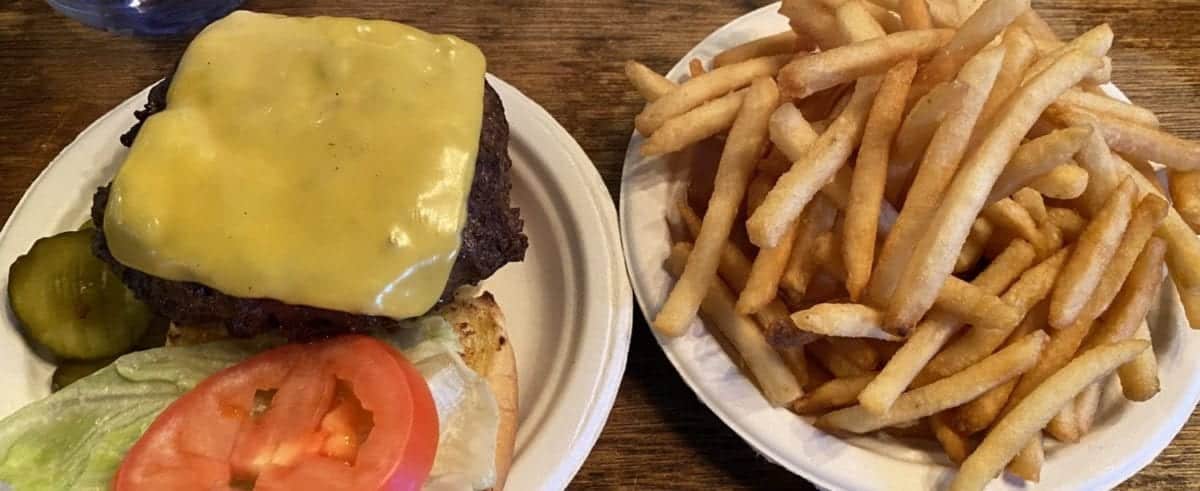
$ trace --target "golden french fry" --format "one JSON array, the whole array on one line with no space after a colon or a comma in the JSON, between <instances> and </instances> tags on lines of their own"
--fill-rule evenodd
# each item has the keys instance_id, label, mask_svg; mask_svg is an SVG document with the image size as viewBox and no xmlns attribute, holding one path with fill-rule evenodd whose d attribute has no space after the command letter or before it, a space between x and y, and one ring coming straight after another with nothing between
<instances>
[{"instance_id":1,"label":"golden french fry","mask_svg":"<svg viewBox=\"0 0 1200 491\"><path fill-rule=\"evenodd\" d=\"M790 315L793 321L799 329L825 336L860 338L872 338L893 341L899 338L879 328L880 314L869 307L858 304L844 304L824 303Z\"/></svg>"},{"instance_id":2,"label":"golden french fry","mask_svg":"<svg viewBox=\"0 0 1200 491\"><path fill-rule=\"evenodd\" d=\"M968 90L961 99L960 109L949 115L937 129L921 164L897 221L885 240L870 281L867 300L874 305L882 306L891 295L911 254L912 246L926 230L928 218L939 206L939 200L945 188L951 181L967 149L966 143L1003 59L1003 50L989 49L983 51L965 65L957 81ZM957 256L962 243L953 253ZM893 332L903 332L908 329L901 329Z\"/></svg>"},{"instance_id":3,"label":"golden french fry","mask_svg":"<svg viewBox=\"0 0 1200 491\"><path fill-rule=\"evenodd\" d=\"M1082 147L1089 137L1091 131L1090 127L1072 127L1067 129L1057 130L1023 144L1015 152L1010 162L996 182L988 198L989 203L997 201L1011 195L1024 186L1029 185L1040 177L1070 162L1072 158Z\"/></svg>"},{"instance_id":4,"label":"golden french fry","mask_svg":"<svg viewBox=\"0 0 1200 491\"><path fill-rule=\"evenodd\" d=\"M960 433L949 424L949 417L945 411L934 415L929 418L930 424L936 438L952 462L959 465L973 450L975 445L967 436Z\"/></svg>"},{"instance_id":5,"label":"golden french fry","mask_svg":"<svg viewBox=\"0 0 1200 491\"><path fill-rule=\"evenodd\" d=\"M714 69L755 58L795 53L799 36L794 31L786 31L780 33L760 38L728 49L716 55L711 62Z\"/></svg>"},{"instance_id":6,"label":"golden french fry","mask_svg":"<svg viewBox=\"0 0 1200 491\"><path fill-rule=\"evenodd\" d=\"M862 1L826 0L827 5L834 9L835 17L843 37L853 43L867 40L884 36L886 32L879 22L873 17L866 7L872 4ZM836 2L838 5L829 5Z\"/></svg>"},{"instance_id":7,"label":"golden french fry","mask_svg":"<svg viewBox=\"0 0 1200 491\"><path fill-rule=\"evenodd\" d=\"M689 69L689 77L694 78L705 73L706 71L703 65L703 62L697 58L694 58L689 61L688 67Z\"/></svg>"},{"instance_id":8,"label":"golden french fry","mask_svg":"<svg viewBox=\"0 0 1200 491\"><path fill-rule=\"evenodd\" d=\"M1037 435L1018 453L1006 467L1007 472L1028 482L1038 482L1040 478L1040 471L1045 459L1044 449L1041 436Z\"/></svg>"},{"instance_id":9,"label":"golden french fry","mask_svg":"<svg viewBox=\"0 0 1200 491\"><path fill-rule=\"evenodd\" d=\"M1166 247L1161 239L1153 238L1146 245L1139 255L1124 284L1100 323L1095 328L1085 346L1090 347L1106 344L1131 338L1144 320L1151 306L1157 298L1158 290L1163 278L1163 262Z\"/></svg>"},{"instance_id":10,"label":"golden french fry","mask_svg":"<svg viewBox=\"0 0 1200 491\"><path fill-rule=\"evenodd\" d=\"M1071 256L1064 267L1051 294L1050 326L1059 329L1064 328L1078 320L1103 277L1105 270L1114 256L1131 219L1134 204L1137 197L1137 188L1131 179L1126 178L1081 234Z\"/></svg>"},{"instance_id":11,"label":"golden french fry","mask_svg":"<svg viewBox=\"0 0 1200 491\"><path fill-rule=\"evenodd\" d=\"M964 324L957 318L943 312L934 312L918 325L908 339L890 359L877 377L859 396L859 402L869 411L875 414L881 414L887 411L925 365L935 354ZM986 294L997 294L1004 290L1032 264L1035 254L1032 246L1022 241L1016 241L993 261L972 283Z\"/></svg>"},{"instance_id":12,"label":"golden french fry","mask_svg":"<svg viewBox=\"0 0 1200 491\"><path fill-rule=\"evenodd\" d=\"M1093 318L1099 317L1110 305L1127 279L1140 255L1144 250L1153 233L1166 217L1169 206L1161 197L1147 194L1135 208L1129 223L1112 258L1106 265L1101 279L1084 309L1084 315Z\"/></svg>"},{"instance_id":13,"label":"golden french fry","mask_svg":"<svg viewBox=\"0 0 1200 491\"><path fill-rule=\"evenodd\" d=\"M885 313L885 326L902 330L914 324L932 306L938 284L948 277L972 223L982 208L992 187L1024 136L1048 105L1064 91L1079 82L1086 73L1097 66L1099 59L1071 52L1019 89L1005 105L1001 114L980 145L968 157L946 192L943 200L918 243L894 291L895 295Z\"/></svg>"},{"instance_id":14,"label":"golden french fry","mask_svg":"<svg viewBox=\"0 0 1200 491\"><path fill-rule=\"evenodd\" d=\"M833 227L837 214L837 208L827 199L822 196L817 196L805 210L798 223L794 246L787 267L781 280L781 287L789 297L797 299L804 297L809 283L819 268L819 264L815 261L809 248L819 236L827 232Z\"/></svg>"},{"instance_id":15,"label":"golden french fry","mask_svg":"<svg viewBox=\"0 0 1200 491\"><path fill-rule=\"evenodd\" d=\"M914 420L964 404L986 391L1019 375L1033 366L1046 340L1045 333L1038 331L955 375L920 388L914 389L901 395L885 414L875 415L861 406L854 406L829 413L819 418L815 424L820 427L838 429L860 434Z\"/></svg>"},{"instance_id":16,"label":"golden french fry","mask_svg":"<svg viewBox=\"0 0 1200 491\"><path fill-rule=\"evenodd\" d=\"M1060 442L1069 443L1077 443L1084 433L1083 424L1083 417L1091 418L1098 407L1101 386L1102 382L1097 382L1089 386L1077 395L1072 403L1068 404L1055 415L1047 425L1046 432Z\"/></svg>"},{"instance_id":17,"label":"golden french fry","mask_svg":"<svg viewBox=\"0 0 1200 491\"><path fill-rule=\"evenodd\" d=\"M992 389L969 403L962 406L956 410L956 416L953 421L956 430L967 435L974 434L987 428L994 422L1008 402L1010 396L1018 380L1014 379ZM1048 302L1042 301L1037 304L1007 339L1003 345L1010 345L1030 333L1048 328Z\"/></svg>"},{"instance_id":18,"label":"golden french fry","mask_svg":"<svg viewBox=\"0 0 1200 491\"><path fill-rule=\"evenodd\" d=\"M903 23L899 16L891 12L894 8L885 7L879 4L880 0L822 0L828 7L836 10L841 8L848 4L859 4L856 8L864 13L886 33L896 32L905 30ZM853 40L853 37L846 38Z\"/></svg>"},{"instance_id":19,"label":"golden french fry","mask_svg":"<svg viewBox=\"0 0 1200 491\"><path fill-rule=\"evenodd\" d=\"M797 107L791 103L780 105L774 112L769 121L769 132L771 141L789 162L789 168L792 161L800 159L819 136Z\"/></svg>"},{"instance_id":20,"label":"golden french fry","mask_svg":"<svg viewBox=\"0 0 1200 491\"><path fill-rule=\"evenodd\" d=\"M793 402L790 407L792 411L802 415L815 415L824 413L830 410L845 407L853 404L857 395L868 382L875 376L875 372L868 372L862 375L844 378L836 378L828 381Z\"/></svg>"},{"instance_id":21,"label":"golden french fry","mask_svg":"<svg viewBox=\"0 0 1200 491\"><path fill-rule=\"evenodd\" d=\"M780 243L774 247L761 249L756 256L745 288L738 299L737 308L741 313L753 313L757 312L775 299L779 285L792 253L798 225L794 222L788 229Z\"/></svg>"},{"instance_id":22,"label":"golden french fry","mask_svg":"<svg viewBox=\"0 0 1200 491\"><path fill-rule=\"evenodd\" d=\"M1091 116L1108 146L1115 151L1162 164L1170 168L1183 171L1200 170L1200 143L1180 138L1163 131L1099 113L1086 113ZM1060 112L1066 118L1077 118L1082 111L1069 106Z\"/></svg>"},{"instance_id":23,"label":"golden french fry","mask_svg":"<svg viewBox=\"0 0 1200 491\"><path fill-rule=\"evenodd\" d=\"M934 306L980 329L1008 332L1020 322L1022 314L994 294L988 294L978 287L951 275L939 291Z\"/></svg>"},{"instance_id":24,"label":"golden french fry","mask_svg":"<svg viewBox=\"0 0 1200 491\"><path fill-rule=\"evenodd\" d=\"M836 25L836 21L831 10L826 7L821 0L784 0L778 12L789 18L792 28L798 32L814 39L822 50L826 50L842 45L844 41Z\"/></svg>"},{"instance_id":25,"label":"golden french fry","mask_svg":"<svg viewBox=\"0 0 1200 491\"><path fill-rule=\"evenodd\" d=\"M852 299L857 301L871 274L879 225L880 209L883 203L891 143L900 123L909 85L916 71L915 59L899 63L886 73L868 116L852 177L849 202L845 212L843 229L844 257L847 273L847 287Z\"/></svg>"},{"instance_id":26,"label":"golden french fry","mask_svg":"<svg viewBox=\"0 0 1200 491\"><path fill-rule=\"evenodd\" d=\"M769 342L778 349L787 358L789 348L795 348L813 341L815 337L797 330L791 320L787 309L780 300L775 299L755 313L754 317L762 328ZM736 292L745 289L752 267L751 262L739 248L728 241L721 250L718 271L721 278ZM698 236L701 226L701 220L685 201L681 201L677 207L681 217L692 239ZM789 361L789 366L796 370L793 361Z\"/></svg>"},{"instance_id":27,"label":"golden french fry","mask_svg":"<svg viewBox=\"0 0 1200 491\"><path fill-rule=\"evenodd\" d=\"M1147 401L1160 391L1156 356L1153 349L1147 349L1129 362L1121 366L1118 371L1124 396L1128 399L1134 401ZM1151 338L1148 324L1143 320L1135 334L1135 338L1150 342Z\"/></svg>"},{"instance_id":28,"label":"golden french fry","mask_svg":"<svg viewBox=\"0 0 1200 491\"><path fill-rule=\"evenodd\" d=\"M834 346L830 343L830 338L824 338L809 344L806 347L808 353L818 360L823 367L836 377L841 378L859 376L871 372L849 359L843 354L836 350Z\"/></svg>"},{"instance_id":29,"label":"golden french fry","mask_svg":"<svg viewBox=\"0 0 1200 491\"><path fill-rule=\"evenodd\" d=\"M1148 343L1141 340L1128 340L1116 344L1106 345L1085 353L1051 376L1010 412L1000 420L975 451L963 463L950 486L951 491L981 490L1039 432L1060 409L1070 403L1079 392L1148 348Z\"/></svg>"},{"instance_id":30,"label":"golden french fry","mask_svg":"<svg viewBox=\"0 0 1200 491\"><path fill-rule=\"evenodd\" d=\"M877 369L880 360L879 354L869 342L871 340L864 338L832 337L824 338L832 347L834 351L838 353L846 359L865 370L873 371Z\"/></svg>"},{"instance_id":31,"label":"golden french fry","mask_svg":"<svg viewBox=\"0 0 1200 491\"><path fill-rule=\"evenodd\" d=\"M1074 242L1087 224L1087 222L1083 217L1073 210L1066 208L1052 207L1048 209L1048 219L1052 223L1063 233L1064 239L1070 242Z\"/></svg>"},{"instance_id":32,"label":"golden french fry","mask_svg":"<svg viewBox=\"0 0 1200 491\"><path fill-rule=\"evenodd\" d=\"M1027 210L1011 198L1004 198L983 208L981 216L998 228L1005 230L1017 237L1023 238L1032 244L1039 245L1042 241L1041 235L1036 220L1029 214Z\"/></svg>"},{"instance_id":33,"label":"golden french fry","mask_svg":"<svg viewBox=\"0 0 1200 491\"><path fill-rule=\"evenodd\" d=\"M1036 190L1027 187L1021 189L1014 193L1012 197L1014 201L1021 205L1036 222L1041 223L1048 220L1047 208L1042 195Z\"/></svg>"},{"instance_id":34,"label":"golden french fry","mask_svg":"<svg viewBox=\"0 0 1200 491\"><path fill-rule=\"evenodd\" d=\"M915 379L914 385L921 386L958 372L985 357L1001 346L1010 333L1001 330L973 329L965 332L957 339L947 345L928 362ZM1001 298L1019 312L1027 314L1035 305L1049 294L1056 278L1067 258L1069 250L1064 249L1025 272Z\"/></svg>"},{"instance_id":35,"label":"golden french fry","mask_svg":"<svg viewBox=\"0 0 1200 491\"><path fill-rule=\"evenodd\" d=\"M952 28L958 28L962 22L958 6L956 2L952 0L927 0L927 7L929 11L931 20L935 27Z\"/></svg>"},{"instance_id":36,"label":"golden french fry","mask_svg":"<svg viewBox=\"0 0 1200 491\"><path fill-rule=\"evenodd\" d=\"M1068 200L1080 197L1086 190L1089 180L1089 174L1082 167L1072 164L1055 166L1050 172L1036 178L1029 183L1029 187L1037 191L1049 199Z\"/></svg>"},{"instance_id":37,"label":"golden french fry","mask_svg":"<svg viewBox=\"0 0 1200 491\"><path fill-rule=\"evenodd\" d=\"M888 197L898 204L900 194L908 185L908 180L914 166L923 156L936 131L947 116L959 110L972 87L957 81L952 81L938 86L916 102L903 121L895 139L891 168L889 168L889 189L894 190Z\"/></svg>"},{"instance_id":38,"label":"golden french fry","mask_svg":"<svg viewBox=\"0 0 1200 491\"><path fill-rule=\"evenodd\" d=\"M869 107L878 88L879 79L872 77L859 81L851 101L845 110L817 140L804 155L803 159L795 163L790 170L781 177L764 202L747 221L747 228L751 241L759 247L771 247L778 243L790 222L796 219L818 190L822 188L845 163L861 137Z\"/></svg>"},{"instance_id":39,"label":"golden french fry","mask_svg":"<svg viewBox=\"0 0 1200 491\"><path fill-rule=\"evenodd\" d=\"M1169 174L1170 195L1174 201L1174 206L1181 216L1193 230L1200 230L1200 171L1185 172L1171 170Z\"/></svg>"},{"instance_id":40,"label":"golden french fry","mask_svg":"<svg viewBox=\"0 0 1200 491\"><path fill-rule=\"evenodd\" d=\"M654 156L678 151L688 146L728 130L734 122L745 96L745 90L740 90L718 98L668 120L647 139L641 150L642 156Z\"/></svg>"},{"instance_id":41,"label":"golden french fry","mask_svg":"<svg viewBox=\"0 0 1200 491\"><path fill-rule=\"evenodd\" d=\"M1110 26L1106 23L1098 26L1086 32L1069 42L1060 46L1053 52L1044 55L1028 69L1024 78L1025 82L1038 75L1067 53L1074 51L1097 58L1103 58L1111 47L1113 40L1113 33ZM1103 70L1103 61L1092 70Z\"/></svg>"},{"instance_id":42,"label":"golden french fry","mask_svg":"<svg viewBox=\"0 0 1200 491\"><path fill-rule=\"evenodd\" d=\"M1077 429L1080 437L1089 432L1095 420L1095 417L1099 409L1099 405L1105 383L1101 382L1092 385L1077 397L1075 402L1076 408L1076 419ZM1152 349L1148 349L1142 353L1148 352L1152 352ZM1140 359L1140 354L1134 361Z\"/></svg>"},{"instance_id":43,"label":"golden french fry","mask_svg":"<svg viewBox=\"0 0 1200 491\"><path fill-rule=\"evenodd\" d=\"M1025 30L1035 39L1053 43L1062 44L1053 30L1040 16L1035 9L1031 8L1020 15L1014 20L1014 25L1021 27Z\"/></svg>"},{"instance_id":44,"label":"golden french fry","mask_svg":"<svg viewBox=\"0 0 1200 491\"><path fill-rule=\"evenodd\" d=\"M899 0L897 10L906 29L911 30L920 30L933 28L933 24L927 4L925 0Z\"/></svg>"},{"instance_id":45,"label":"golden french fry","mask_svg":"<svg viewBox=\"0 0 1200 491\"><path fill-rule=\"evenodd\" d=\"M983 256L985 247L994 230L993 226L988 222L982 218L977 218L957 259L954 269L955 274L966 272L974 268L975 266Z\"/></svg>"},{"instance_id":46,"label":"golden french fry","mask_svg":"<svg viewBox=\"0 0 1200 491\"><path fill-rule=\"evenodd\" d=\"M721 252L730 234L747 186L766 140L768 118L778 103L778 92L773 81L767 77L754 82L733 125L726 143L714 182L715 187L695 244L695 250L689 257L687 266L654 320L654 327L661 333L668 336L676 336L682 333L695 316L709 283L716 276Z\"/></svg>"},{"instance_id":47,"label":"golden french fry","mask_svg":"<svg viewBox=\"0 0 1200 491\"><path fill-rule=\"evenodd\" d=\"M986 46L1020 14L1029 8L1030 4L1029 0L986 0L976 12L966 19L952 37L919 72L914 82L910 100L915 100L924 95L936 85L954 77L969 59Z\"/></svg>"},{"instance_id":48,"label":"golden french fry","mask_svg":"<svg viewBox=\"0 0 1200 491\"><path fill-rule=\"evenodd\" d=\"M911 58L923 58L942 46L952 35L950 30L932 29L916 31L905 31L837 47L795 60L779 71L779 81L786 97L797 99L802 99L819 91L858 79L867 75L880 74L901 60Z\"/></svg>"},{"instance_id":49,"label":"golden french fry","mask_svg":"<svg viewBox=\"0 0 1200 491\"><path fill-rule=\"evenodd\" d=\"M633 61L627 61L625 64L625 72L626 76L634 86L637 91L649 102L653 102L664 95L673 91L678 88L677 84L657 73L639 62Z\"/></svg>"},{"instance_id":50,"label":"golden french fry","mask_svg":"<svg viewBox=\"0 0 1200 491\"><path fill-rule=\"evenodd\" d=\"M1160 124L1159 119L1152 111L1130 103L1076 89L1071 89L1064 93L1056 103L1065 105L1075 109L1125 120L1132 123L1152 128L1158 128Z\"/></svg>"},{"instance_id":51,"label":"golden french fry","mask_svg":"<svg viewBox=\"0 0 1200 491\"><path fill-rule=\"evenodd\" d=\"M1005 50L1005 59L991 93L981 112L980 119L985 122L991 119L995 113L1007 99L1020 85L1023 79L1023 74L1033 62L1036 56L1036 46L1031 38L1024 29L1015 26L1005 31L1002 40L1002 45Z\"/></svg>"},{"instance_id":52,"label":"golden french fry","mask_svg":"<svg viewBox=\"0 0 1200 491\"><path fill-rule=\"evenodd\" d=\"M706 102L739 89L758 79L775 74L791 57L787 55L757 58L719 68L689 80L670 92L650 103L635 119L635 127L645 136L650 136L669 120L697 107Z\"/></svg>"},{"instance_id":53,"label":"golden french fry","mask_svg":"<svg viewBox=\"0 0 1200 491\"><path fill-rule=\"evenodd\" d=\"M770 347L756 323L750 318L734 311L734 296L719 278L711 277L707 286L702 309L711 321L708 325L716 329L731 342L762 390L764 396L773 406L784 406L800 396L802 391L794 376L775 350ZM682 243L673 248L667 267L677 277L681 276L691 251L687 243Z\"/></svg>"}]
</instances>

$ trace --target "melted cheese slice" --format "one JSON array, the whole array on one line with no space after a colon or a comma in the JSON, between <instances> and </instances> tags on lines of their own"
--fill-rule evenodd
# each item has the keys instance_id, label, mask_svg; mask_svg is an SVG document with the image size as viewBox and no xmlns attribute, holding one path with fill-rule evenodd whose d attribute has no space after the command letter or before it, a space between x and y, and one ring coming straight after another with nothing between
<instances>
[{"instance_id":1,"label":"melted cheese slice","mask_svg":"<svg viewBox=\"0 0 1200 491\"><path fill-rule=\"evenodd\" d=\"M147 119L113 185L103 227L114 258L131 267L164 278L203 283L232 296L273 298L289 303L399 318L423 314L438 300L457 256L481 129L485 60L478 48L453 36L436 36L398 23L344 18L294 18L239 11L209 26L187 48L169 88L167 109Z\"/></svg>"}]
</instances>

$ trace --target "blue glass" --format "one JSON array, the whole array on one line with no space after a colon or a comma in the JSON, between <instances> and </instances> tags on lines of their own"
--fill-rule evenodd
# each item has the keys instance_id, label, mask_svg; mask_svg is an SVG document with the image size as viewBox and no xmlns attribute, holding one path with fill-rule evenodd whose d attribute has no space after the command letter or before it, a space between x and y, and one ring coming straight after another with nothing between
<instances>
[{"instance_id":1,"label":"blue glass","mask_svg":"<svg viewBox=\"0 0 1200 491\"><path fill-rule=\"evenodd\" d=\"M87 25L123 34L143 36L168 36L195 33L210 22L224 16L239 6L244 0L46 0L50 5L61 13Z\"/></svg>"}]
</instances>

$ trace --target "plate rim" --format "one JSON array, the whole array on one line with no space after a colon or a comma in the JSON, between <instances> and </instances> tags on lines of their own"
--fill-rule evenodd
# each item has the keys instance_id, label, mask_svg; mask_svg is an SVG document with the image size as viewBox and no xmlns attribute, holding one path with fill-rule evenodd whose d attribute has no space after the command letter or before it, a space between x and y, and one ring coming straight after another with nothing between
<instances>
[{"instance_id":1,"label":"plate rim","mask_svg":"<svg viewBox=\"0 0 1200 491\"><path fill-rule=\"evenodd\" d=\"M556 152L564 155L567 162L547 163L551 165L570 164L572 179L586 190L567 202L580 203L585 206L571 207L574 213L596 219L588 230L598 230L602 240L590 240L598 246L592 259L601 262L605 271L583 277L584 284L595 284L595 290L603 294L608 302L588 302L587 307L597 309L605 318L604 346L601 351L599 373L593 380L588 399L581 402L583 417L570 425L573 429L563 458L547 467L544 477L537 486L541 489L563 489L582 467L604 428L615 402L627 363L632 331L633 293L625 267L625 258L620 240L618 214L613 200L597 168L575 139L546 109L516 87L489 72L485 77L495 88L505 106L509 119L521 119L523 126L521 132L532 132L548 137L536 140L538 145L553 144ZM49 161L27 187L0 228L0 243L11 240L13 219L35 211L29 208L34 192L47 184L48 176L66 155L87 150L79 148L87 135L100 130L114 118L121 118L129 107L140 109L149 91L163 79L159 79L116 104L85 127ZM516 459L510 468L509 478L522 462ZM105 162L97 161L86 169L101 168ZM510 123L510 133L517 134L516 125ZM539 466L543 462L531 461L530 465ZM563 218L570 215L565 212L558 212Z\"/></svg>"},{"instance_id":2,"label":"plate rim","mask_svg":"<svg viewBox=\"0 0 1200 491\"><path fill-rule=\"evenodd\" d=\"M697 375L684 368L678 354L669 346L671 339L662 337L658 332L651 329L657 343L679 375L707 408L720 419L725 426L733 431L754 451L773 464L780 466L824 489L852 489L863 482L836 475L825 475L813 472L796 465L753 432L751 428L737 421L701 387L709 385L700 381ZM1128 454L1118 467L1079 483L1069 483L1077 486L1110 488L1132 477L1155 460L1158 456L1182 430L1200 399L1200 383L1194 382L1187 387L1191 395L1191 410L1172 412L1170 420L1159 426L1158 434L1169 431L1169 437L1153 451ZM643 283L638 274L641 270L631 251L635 251L630 242L634 234L630 229L628 205L632 194L630 174L640 157L637 153L644 139L634 129L631 133L622 168L621 192L618 206L622 228L622 242L625 251L627 267L640 311L648 321L653 311L646 300ZM704 46L714 43L723 35L730 34L759 17L778 13L781 2L777 1L750 11L716 28L689 49L667 73L666 77L677 82L687 71L687 64ZM1102 86L1105 92L1127 102L1128 98L1110 82ZM1021 485L1003 478L992 480L987 489L993 489L999 481L1004 483L1004 489L1020 489ZM848 446L853 453L866 451L842 440L837 443ZM948 469L936 475L939 481L951 475ZM1173 301L1172 308L1180 306L1177 297L1171 297ZM1163 289L1173 291L1173 285L1168 281ZM867 452L870 457L883 457L873 452Z\"/></svg>"}]
</instances>

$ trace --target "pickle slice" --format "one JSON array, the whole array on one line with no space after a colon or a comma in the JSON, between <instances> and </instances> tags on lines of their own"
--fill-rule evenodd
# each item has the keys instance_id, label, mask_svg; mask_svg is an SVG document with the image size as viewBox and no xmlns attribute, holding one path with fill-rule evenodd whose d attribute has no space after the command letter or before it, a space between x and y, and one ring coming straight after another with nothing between
<instances>
[{"instance_id":1,"label":"pickle slice","mask_svg":"<svg viewBox=\"0 0 1200 491\"><path fill-rule=\"evenodd\" d=\"M74 382L95 372L100 369L105 367L113 362L114 358L106 358L101 360L89 361L64 362L57 367L54 372L51 381L51 390L55 392L69 385Z\"/></svg>"},{"instance_id":2,"label":"pickle slice","mask_svg":"<svg viewBox=\"0 0 1200 491\"><path fill-rule=\"evenodd\" d=\"M11 308L23 325L29 339L47 350L57 358L72 360L93 360L112 357L128 352L148 328L154 318L148 308L133 295L105 263L92 255L91 246L94 230L82 230L63 233L38 240L27 254L18 258L11 267L8 289Z\"/></svg>"}]
</instances>

